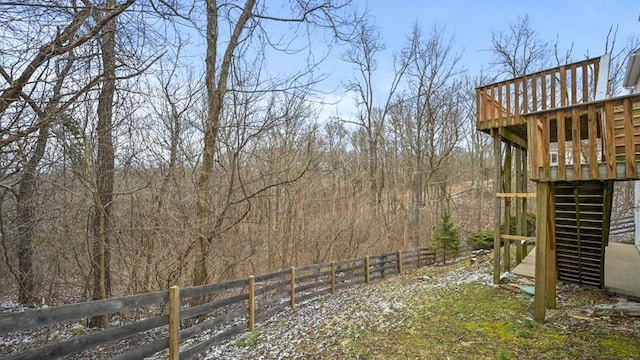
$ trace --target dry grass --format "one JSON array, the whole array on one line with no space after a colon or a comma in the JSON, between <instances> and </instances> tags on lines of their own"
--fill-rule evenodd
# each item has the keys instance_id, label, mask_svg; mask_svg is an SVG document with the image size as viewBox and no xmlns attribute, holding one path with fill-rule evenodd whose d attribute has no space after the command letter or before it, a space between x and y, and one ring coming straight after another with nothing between
<instances>
[{"instance_id":1,"label":"dry grass","mask_svg":"<svg viewBox=\"0 0 640 360\"><path fill-rule=\"evenodd\" d=\"M475 359L640 359L640 320L620 318L594 318L589 315L593 305L616 301L598 290L584 290L571 285L560 289L558 309L550 312L547 322L543 325L533 322L530 317L532 310L531 298L524 294L492 287L484 283L473 282L450 286L436 287L420 296L406 300L403 314L405 318L400 326L370 333L349 342L348 358ZM432 277L435 282L444 276L444 268L424 270L424 274ZM460 271L448 266L448 271Z\"/></svg>"}]
</instances>

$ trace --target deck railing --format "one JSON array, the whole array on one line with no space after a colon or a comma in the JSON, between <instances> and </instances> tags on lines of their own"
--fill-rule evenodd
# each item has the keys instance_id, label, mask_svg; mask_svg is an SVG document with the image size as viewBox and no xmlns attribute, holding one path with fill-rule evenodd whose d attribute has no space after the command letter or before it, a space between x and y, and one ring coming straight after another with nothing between
<instances>
[{"instance_id":1,"label":"deck railing","mask_svg":"<svg viewBox=\"0 0 640 360\"><path fill-rule=\"evenodd\" d=\"M637 163L640 158L640 95L628 95L621 97L541 111L527 115L528 121L528 139L530 170L530 179L537 181L617 180L640 179Z\"/></svg>"},{"instance_id":2,"label":"deck railing","mask_svg":"<svg viewBox=\"0 0 640 360\"><path fill-rule=\"evenodd\" d=\"M526 119L522 115L590 102L605 97L606 89L606 81L599 82L598 79L608 79L608 56L593 58L516 78L476 88L477 104L477 129L482 130L506 126L524 124Z\"/></svg>"}]
</instances>

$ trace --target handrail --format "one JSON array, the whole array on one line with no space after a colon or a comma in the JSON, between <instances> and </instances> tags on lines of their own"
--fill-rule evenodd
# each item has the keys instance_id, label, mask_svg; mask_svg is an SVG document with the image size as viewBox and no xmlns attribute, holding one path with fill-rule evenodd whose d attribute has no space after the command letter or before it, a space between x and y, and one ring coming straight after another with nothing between
<instances>
[{"instance_id":1,"label":"handrail","mask_svg":"<svg viewBox=\"0 0 640 360\"><path fill-rule=\"evenodd\" d=\"M589 63L598 61L602 57L600 56L594 57L578 61L553 68L550 68L531 73L515 78L510 79L506 80L496 81L496 82L476 87L476 90L482 88L491 87L514 79L518 79L530 76L534 76L537 75L554 70L554 69L558 69L563 66L566 67L574 66L583 65L583 63Z\"/></svg>"}]
</instances>

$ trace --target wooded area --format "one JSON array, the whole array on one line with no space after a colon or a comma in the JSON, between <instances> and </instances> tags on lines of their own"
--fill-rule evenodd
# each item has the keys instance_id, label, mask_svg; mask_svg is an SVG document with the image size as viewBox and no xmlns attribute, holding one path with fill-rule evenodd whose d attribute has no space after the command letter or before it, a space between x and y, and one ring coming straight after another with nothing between
<instances>
[{"instance_id":1,"label":"wooded area","mask_svg":"<svg viewBox=\"0 0 640 360\"><path fill-rule=\"evenodd\" d=\"M442 26L413 25L404 44L394 44L393 74L384 89L374 85L390 74L377 66L385 38L351 0L292 1L277 9L257 0L239 0L198 2L142 0L69 1L57 0L40 4L15 2L0 5L0 52L0 225L1 247L0 282L5 296L14 296L24 306L48 305L165 290L171 286L198 286L306 264L331 262L376 253L430 246L440 219L448 213L463 239L469 232L490 229L493 192L491 138L476 131L476 86L537 70L562 61L553 43L538 36L525 16L493 34L491 47L496 61L491 69L478 75L463 71L451 32ZM343 83L341 93L355 98L355 106L350 113L327 117L319 87L324 77L317 70L328 53L337 51L354 76ZM615 31L608 35L604 51L612 54L612 78L619 76L626 51L636 43L615 46ZM103 313L91 322L107 329L110 320ZM286 73L270 67L275 60L288 64ZM631 188L625 188L623 204L631 204ZM525 43L536 51L522 52Z\"/></svg>"}]
</instances>

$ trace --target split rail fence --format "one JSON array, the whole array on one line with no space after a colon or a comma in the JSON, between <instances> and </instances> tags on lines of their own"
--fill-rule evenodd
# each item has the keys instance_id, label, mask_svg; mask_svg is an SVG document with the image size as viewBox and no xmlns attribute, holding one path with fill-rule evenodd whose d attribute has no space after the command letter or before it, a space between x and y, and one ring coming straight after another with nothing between
<instances>
[{"instance_id":1,"label":"split rail fence","mask_svg":"<svg viewBox=\"0 0 640 360\"><path fill-rule=\"evenodd\" d=\"M180 289L176 286L164 291L30 310L22 312L0 314L0 338L17 338L39 334L41 346L5 354L0 350L0 357L8 359L31 359L56 358L68 356L111 357L115 359L140 359L167 350L170 359L190 359L212 347L245 331L253 331L256 323L264 321L287 308L326 294L334 294L337 290L379 279L411 269L415 269L437 262L436 255L426 249L417 249L293 268L248 278L201 286ZM68 334L70 324L77 323L89 318L103 315L109 316L112 325L107 329L86 331L80 326L77 335Z\"/></svg>"}]
</instances>

